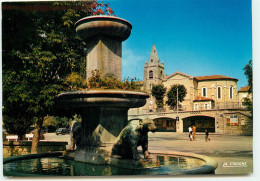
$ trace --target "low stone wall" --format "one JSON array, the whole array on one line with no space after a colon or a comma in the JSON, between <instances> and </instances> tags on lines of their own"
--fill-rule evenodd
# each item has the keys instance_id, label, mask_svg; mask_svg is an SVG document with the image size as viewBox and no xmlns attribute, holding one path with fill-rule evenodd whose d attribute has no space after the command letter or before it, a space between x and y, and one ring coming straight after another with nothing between
<instances>
[{"instance_id":1,"label":"low stone wall","mask_svg":"<svg viewBox=\"0 0 260 181\"><path fill-rule=\"evenodd\" d=\"M31 154L31 149L32 141L4 141L3 144L3 158L6 158L11 156L15 156ZM68 143L69 142L64 142L46 141L40 141L39 144L39 153L44 153L56 151L64 151L66 150L66 146Z\"/></svg>"}]
</instances>

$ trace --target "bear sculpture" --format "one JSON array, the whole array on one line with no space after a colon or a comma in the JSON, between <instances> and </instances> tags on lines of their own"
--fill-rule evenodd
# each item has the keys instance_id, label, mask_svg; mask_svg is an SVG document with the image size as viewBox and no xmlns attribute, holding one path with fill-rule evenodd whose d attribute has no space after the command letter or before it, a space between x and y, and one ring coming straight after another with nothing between
<instances>
[{"instance_id":1,"label":"bear sculpture","mask_svg":"<svg viewBox=\"0 0 260 181\"><path fill-rule=\"evenodd\" d=\"M117 155L124 159L133 159L137 160L140 159L137 148L138 146L142 146L143 154L144 154L144 158L147 159L149 158L148 145L148 131L155 132L156 128L157 128L153 120L148 119L144 119L139 121L139 124L135 125L128 124L121 132L119 136L118 135L118 140L116 144L114 144L112 151L112 155Z\"/></svg>"},{"instance_id":2,"label":"bear sculpture","mask_svg":"<svg viewBox=\"0 0 260 181\"><path fill-rule=\"evenodd\" d=\"M82 136L81 134L82 130L82 124L79 122L75 122L72 127L72 131L74 142L78 148L80 145L80 144ZM73 148L74 150L74 146L73 144Z\"/></svg>"}]
</instances>

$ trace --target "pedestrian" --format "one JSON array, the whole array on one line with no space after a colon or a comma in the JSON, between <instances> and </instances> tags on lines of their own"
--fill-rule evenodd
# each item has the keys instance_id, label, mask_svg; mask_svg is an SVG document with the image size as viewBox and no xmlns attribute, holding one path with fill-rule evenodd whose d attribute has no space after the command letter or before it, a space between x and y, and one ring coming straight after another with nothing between
<instances>
[{"instance_id":1,"label":"pedestrian","mask_svg":"<svg viewBox=\"0 0 260 181\"><path fill-rule=\"evenodd\" d=\"M192 128L190 127L188 128L189 132L189 137L190 141L193 141L192 132Z\"/></svg>"},{"instance_id":2,"label":"pedestrian","mask_svg":"<svg viewBox=\"0 0 260 181\"><path fill-rule=\"evenodd\" d=\"M206 129L205 131L205 141L209 141L207 140L211 141L210 140L209 136L208 138L209 134L209 133Z\"/></svg>"},{"instance_id":3,"label":"pedestrian","mask_svg":"<svg viewBox=\"0 0 260 181\"><path fill-rule=\"evenodd\" d=\"M192 131L193 140L196 140L196 134L195 136L196 132L196 128L193 124Z\"/></svg>"}]
</instances>

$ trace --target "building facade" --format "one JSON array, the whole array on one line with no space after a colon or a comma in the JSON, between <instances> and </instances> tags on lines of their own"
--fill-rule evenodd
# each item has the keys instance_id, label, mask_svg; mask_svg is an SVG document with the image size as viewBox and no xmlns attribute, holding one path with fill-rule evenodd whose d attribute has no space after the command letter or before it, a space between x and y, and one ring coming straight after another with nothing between
<instances>
[{"instance_id":1,"label":"building facade","mask_svg":"<svg viewBox=\"0 0 260 181\"><path fill-rule=\"evenodd\" d=\"M249 111L247 111L243 105L243 101L237 87L237 83L238 79L221 75L199 76L195 77L178 71L168 76L164 76L164 64L160 60L155 45L153 45L150 57L148 63L146 60L144 67L144 72L143 89L150 94L150 95L145 106L137 109L131 109L129 112L129 119L139 119L148 118L153 119L156 123L159 131L188 132L188 127L194 124L197 128L197 132L204 132L206 129L211 132L227 134L237 134L252 135L252 119ZM173 84L183 84L187 91L186 97L185 97L183 102L179 103L178 109L173 110L165 104L163 109L158 110L153 96L151 96L151 90L154 85L162 84L167 88L167 92ZM167 101L166 95L163 102Z\"/></svg>"}]
</instances>

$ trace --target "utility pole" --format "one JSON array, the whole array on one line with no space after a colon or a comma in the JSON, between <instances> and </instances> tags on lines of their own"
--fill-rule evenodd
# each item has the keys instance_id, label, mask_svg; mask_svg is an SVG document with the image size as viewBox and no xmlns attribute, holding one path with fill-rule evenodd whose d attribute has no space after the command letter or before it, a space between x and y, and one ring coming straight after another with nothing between
<instances>
[{"instance_id":1,"label":"utility pole","mask_svg":"<svg viewBox=\"0 0 260 181\"><path fill-rule=\"evenodd\" d=\"M177 86L177 117L178 115L178 84Z\"/></svg>"}]
</instances>

